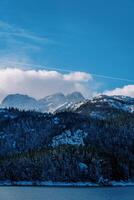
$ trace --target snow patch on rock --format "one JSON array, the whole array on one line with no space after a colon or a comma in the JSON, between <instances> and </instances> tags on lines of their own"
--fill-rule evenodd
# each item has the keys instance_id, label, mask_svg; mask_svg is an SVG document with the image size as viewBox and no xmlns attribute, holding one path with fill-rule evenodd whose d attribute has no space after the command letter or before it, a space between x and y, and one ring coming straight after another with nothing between
<instances>
[{"instance_id":1,"label":"snow patch on rock","mask_svg":"<svg viewBox=\"0 0 134 200\"><path fill-rule=\"evenodd\" d=\"M68 130L64 132L60 135L53 137L51 146L54 147L61 145L67 144L72 145L84 145L84 140L83 140L87 135L87 133L81 130L72 131L72 132L69 130Z\"/></svg>"}]
</instances>

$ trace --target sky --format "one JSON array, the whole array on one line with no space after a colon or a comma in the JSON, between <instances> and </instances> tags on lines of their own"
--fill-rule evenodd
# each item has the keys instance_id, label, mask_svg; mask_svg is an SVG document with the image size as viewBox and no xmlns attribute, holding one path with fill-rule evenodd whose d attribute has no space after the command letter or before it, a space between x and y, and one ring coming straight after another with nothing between
<instances>
[{"instance_id":1,"label":"sky","mask_svg":"<svg viewBox=\"0 0 134 200\"><path fill-rule=\"evenodd\" d=\"M76 90L81 92L88 97L102 93L110 95L126 95L134 97L134 9L134 0L114 0L110 1L104 0L32 0L0 0L0 7L0 100L9 93L21 93L30 95L36 98L41 98L47 95L58 92L68 93Z\"/></svg>"}]
</instances>

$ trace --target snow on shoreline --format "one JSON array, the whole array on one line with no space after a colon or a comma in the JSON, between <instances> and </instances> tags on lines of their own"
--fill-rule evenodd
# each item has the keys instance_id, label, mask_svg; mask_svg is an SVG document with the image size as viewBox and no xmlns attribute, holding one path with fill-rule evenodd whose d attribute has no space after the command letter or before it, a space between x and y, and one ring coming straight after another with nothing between
<instances>
[{"instance_id":1,"label":"snow on shoreline","mask_svg":"<svg viewBox=\"0 0 134 200\"><path fill-rule=\"evenodd\" d=\"M88 182L75 182L77 183L69 182L60 182L44 181L10 181L6 180L8 181L0 181L0 186L40 186L57 187L108 187L106 186L113 187L118 187L122 186L125 187L130 186L134 186L134 182L117 181L112 181L107 185L101 185L96 183Z\"/></svg>"}]
</instances>

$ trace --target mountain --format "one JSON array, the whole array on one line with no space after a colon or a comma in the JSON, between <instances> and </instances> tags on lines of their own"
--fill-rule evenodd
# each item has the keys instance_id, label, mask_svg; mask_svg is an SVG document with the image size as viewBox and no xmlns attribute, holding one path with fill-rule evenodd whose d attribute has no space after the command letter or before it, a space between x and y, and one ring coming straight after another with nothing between
<instances>
[{"instance_id":1,"label":"mountain","mask_svg":"<svg viewBox=\"0 0 134 200\"><path fill-rule=\"evenodd\" d=\"M11 95L6 96L2 102L1 105L3 107L7 107L7 108L11 107L16 108L23 110L23 109L26 110L32 110L36 109L37 105L38 107L38 101L37 103L36 99L33 98L28 96L29 95L15 94L9 94Z\"/></svg>"},{"instance_id":2,"label":"mountain","mask_svg":"<svg viewBox=\"0 0 134 200\"><path fill-rule=\"evenodd\" d=\"M64 94L60 93L56 93L56 94L51 95L39 100L40 105L42 106L42 110L44 110L46 112L51 112L55 111L55 109L66 102L66 98Z\"/></svg>"},{"instance_id":3,"label":"mountain","mask_svg":"<svg viewBox=\"0 0 134 200\"><path fill-rule=\"evenodd\" d=\"M1 106L4 107L8 108L10 107L17 108L21 110L33 110L43 112L53 112L59 108L59 107L64 106L70 105L76 103L77 103L84 100L84 98L81 93L77 92L72 92L74 93L68 94L66 97L65 95L61 93L57 93L52 95L50 95L42 99L38 100L35 99L26 95L19 94L15 94L9 95L2 101Z\"/></svg>"},{"instance_id":4,"label":"mountain","mask_svg":"<svg viewBox=\"0 0 134 200\"><path fill-rule=\"evenodd\" d=\"M110 185L112 181L134 181L134 113L132 109L130 109L133 105L133 98L118 96L109 97L107 96L98 96L98 97L78 103L73 107L72 111L66 111L54 113L43 113L32 111L21 111L12 108L6 109L0 109L0 180L7 181L31 181L34 183L42 181L71 182L89 182L96 183L100 185ZM61 94L61 99L65 98Z\"/></svg>"},{"instance_id":5,"label":"mountain","mask_svg":"<svg viewBox=\"0 0 134 200\"><path fill-rule=\"evenodd\" d=\"M58 93L51 95L39 100L39 104L40 104L42 108L41 110L45 109L45 112L54 112L59 109L63 109L64 107L64 109L71 105L75 105L74 104L82 101L85 100L85 99L81 93L79 92L74 92L65 96L64 94L60 93Z\"/></svg>"},{"instance_id":6,"label":"mountain","mask_svg":"<svg viewBox=\"0 0 134 200\"><path fill-rule=\"evenodd\" d=\"M82 102L72 104L65 108L57 109L57 111L55 112L70 111L82 114L94 118L107 119L113 117L115 117L116 114L117 116L119 112L126 112L133 113L134 111L134 98L123 96L113 96L99 95L101 96L93 97L92 99L81 101Z\"/></svg>"},{"instance_id":7,"label":"mountain","mask_svg":"<svg viewBox=\"0 0 134 200\"><path fill-rule=\"evenodd\" d=\"M134 113L133 109L134 103L134 99L129 97L119 96L110 96L100 95L89 100L85 100L78 103L72 104L62 111L53 113L44 113L32 111L22 111L12 108L0 108L0 180L6 181L8 180L12 182L17 181L31 181L34 183L42 181L67 182L89 182L96 183L100 185L110 185L114 181L134 181ZM59 101L63 103L67 97L61 94L55 94L55 99L57 99L57 105ZM53 95L44 99L39 103L49 102L53 102Z\"/></svg>"},{"instance_id":8,"label":"mountain","mask_svg":"<svg viewBox=\"0 0 134 200\"><path fill-rule=\"evenodd\" d=\"M72 93L67 95L66 98L68 102L77 103L82 101L85 100L85 99L81 93L79 92L74 92Z\"/></svg>"}]
</instances>

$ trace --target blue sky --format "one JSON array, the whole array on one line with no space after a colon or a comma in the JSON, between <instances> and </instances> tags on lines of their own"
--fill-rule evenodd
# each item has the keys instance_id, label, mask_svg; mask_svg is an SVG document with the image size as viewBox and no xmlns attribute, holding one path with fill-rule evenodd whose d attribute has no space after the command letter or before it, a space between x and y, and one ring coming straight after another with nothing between
<instances>
[{"instance_id":1,"label":"blue sky","mask_svg":"<svg viewBox=\"0 0 134 200\"><path fill-rule=\"evenodd\" d=\"M49 66L50 67L56 67L69 70L80 71L114 77L124 78L134 80L134 0L114 0L110 1L106 0L39 0L1 0L0 4L0 57L2 61L7 59L29 62L36 64ZM100 90L109 90L118 87L122 87L129 84L133 84L134 82L131 82L115 80L99 78L94 78L101 86Z\"/></svg>"}]
</instances>

